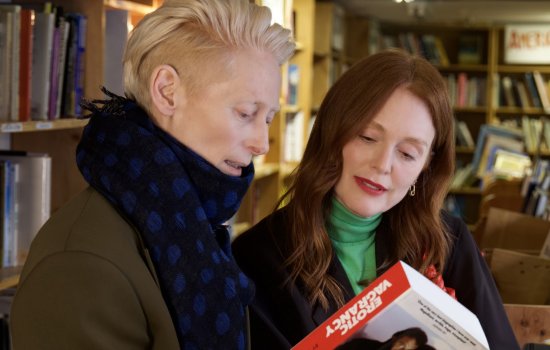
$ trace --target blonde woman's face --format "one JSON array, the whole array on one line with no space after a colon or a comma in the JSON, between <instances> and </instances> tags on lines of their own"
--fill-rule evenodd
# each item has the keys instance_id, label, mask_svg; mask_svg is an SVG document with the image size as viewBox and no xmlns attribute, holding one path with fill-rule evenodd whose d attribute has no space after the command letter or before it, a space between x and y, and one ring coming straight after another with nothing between
<instances>
[{"instance_id":1,"label":"blonde woman's face","mask_svg":"<svg viewBox=\"0 0 550 350\"><path fill-rule=\"evenodd\" d=\"M431 152L431 145L434 139L435 131L429 111L423 101L402 87L395 90L388 100L361 134L349 141L343 148L343 168L341 176L335 187L335 193L338 199L350 210L359 216L368 217L387 211L398 203L404 198L424 167L427 163Z\"/></svg>"},{"instance_id":2,"label":"blonde woman's face","mask_svg":"<svg viewBox=\"0 0 550 350\"><path fill-rule=\"evenodd\" d=\"M174 123L169 131L174 137L200 155L226 175L240 176L243 168L250 164L253 156L266 153L269 149L268 128L279 108L279 97L281 85L281 74L280 67L273 55L255 50L236 52L233 63L227 68L228 74L218 78L192 95L183 97L184 102L179 105L176 112L177 123Z\"/></svg>"}]
</instances>

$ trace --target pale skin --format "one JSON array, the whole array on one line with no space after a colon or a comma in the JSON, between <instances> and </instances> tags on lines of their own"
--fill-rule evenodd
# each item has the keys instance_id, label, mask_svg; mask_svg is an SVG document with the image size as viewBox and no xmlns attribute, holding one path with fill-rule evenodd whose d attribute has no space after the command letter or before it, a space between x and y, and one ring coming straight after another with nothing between
<instances>
[{"instance_id":1,"label":"pale skin","mask_svg":"<svg viewBox=\"0 0 550 350\"><path fill-rule=\"evenodd\" d=\"M348 142L343 148L343 168L341 176L335 187L335 194L338 200L352 212L363 217L370 217L389 210L403 199L422 171L428 164L431 152L431 146L435 136L435 129L427 106L417 97L404 87L399 87L393 93L373 119L359 135Z\"/></svg>"},{"instance_id":2,"label":"pale skin","mask_svg":"<svg viewBox=\"0 0 550 350\"><path fill-rule=\"evenodd\" d=\"M279 97L281 85L280 67L273 54L253 49L235 51L232 60L223 74L191 94L184 81L182 81L174 68L168 65L161 65L153 71L150 87L152 103L152 118L158 126L169 133L182 143L197 153L223 173L232 176L240 176L243 168L250 164L254 156L265 154L269 150L268 129L279 108Z\"/></svg>"}]
</instances>

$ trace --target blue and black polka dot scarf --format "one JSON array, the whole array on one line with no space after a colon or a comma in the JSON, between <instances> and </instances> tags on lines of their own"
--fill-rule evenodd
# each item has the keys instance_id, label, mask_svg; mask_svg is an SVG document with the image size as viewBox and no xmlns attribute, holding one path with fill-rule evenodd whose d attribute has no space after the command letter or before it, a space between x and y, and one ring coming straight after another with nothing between
<instances>
[{"instance_id":1,"label":"blue and black polka dot scarf","mask_svg":"<svg viewBox=\"0 0 550 350\"><path fill-rule=\"evenodd\" d=\"M234 215L253 177L253 164L244 169L241 177L227 176L153 124L145 112L133 102L111 94L109 101L95 101L84 106L93 111L77 149L77 164L87 182L117 207L138 230L151 253L165 301L171 313L181 349L245 349L247 340L245 308L251 300L254 292L253 283L240 271L231 254L229 235L223 223ZM100 109L98 102L104 104Z\"/></svg>"}]
</instances>

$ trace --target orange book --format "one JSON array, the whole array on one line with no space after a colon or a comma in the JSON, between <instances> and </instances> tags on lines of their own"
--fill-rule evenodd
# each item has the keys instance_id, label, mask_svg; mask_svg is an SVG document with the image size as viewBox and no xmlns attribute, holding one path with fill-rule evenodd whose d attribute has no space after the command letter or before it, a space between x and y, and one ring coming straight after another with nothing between
<instances>
[{"instance_id":1,"label":"orange book","mask_svg":"<svg viewBox=\"0 0 550 350\"><path fill-rule=\"evenodd\" d=\"M26 121L30 120L31 108L31 94L32 72L32 59L33 25L34 10L30 9L21 9L20 53L19 74L19 121Z\"/></svg>"},{"instance_id":2,"label":"orange book","mask_svg":"<svg viewBox=\"0 0 550 350\"><path fill-rule=\"evenodd\" d=\"M401 260L389 269L296 345L291 350L320 350L371 349L377 349L381 346L391 346L392 342L403 341L404 337L416 337L417 345L427 344L437 349L462 350L473 349L489 349L488 343L477 317L465 307L417 271Z\"/></svg>"}]
</instances>

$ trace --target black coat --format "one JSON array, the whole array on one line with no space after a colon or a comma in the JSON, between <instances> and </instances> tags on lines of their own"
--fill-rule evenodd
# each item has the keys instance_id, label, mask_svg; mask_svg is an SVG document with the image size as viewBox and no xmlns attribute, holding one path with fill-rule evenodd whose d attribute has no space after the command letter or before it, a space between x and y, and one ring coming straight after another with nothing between
<instances>
[{"instance_id":1,"label":"black coat","mask_svg":"<svg viewBox=\"0 0 550 350\"><path fill-rule=\"evenodd\" d=\"M242 269L256 284L256 296L250 308L252 345L252 349L289 349L339 309L333 302L326 311L319 305L311 306L303 293L299 282L295 285L285 284L289 276L288 272L283 263L289 254L285 239L288 228L283 209L271 215L238 237L233 243L233 255ZM518 350L519 347L509 323L499 295L490 272L473 239L462 220L443 213L443 219L453 236L452 248L443 275L445 286L455 289L457 299L477 316L484 330L491 349L504 350ZM344 288L346 302L355 296L353 290L339 259L333 258L329 272ZM383 220L377 230L376 241L376 266L380 266L387 252L383 239L387 226ZM385 271L378 271L379 275Z\"/></svg>"}]
</instances>

